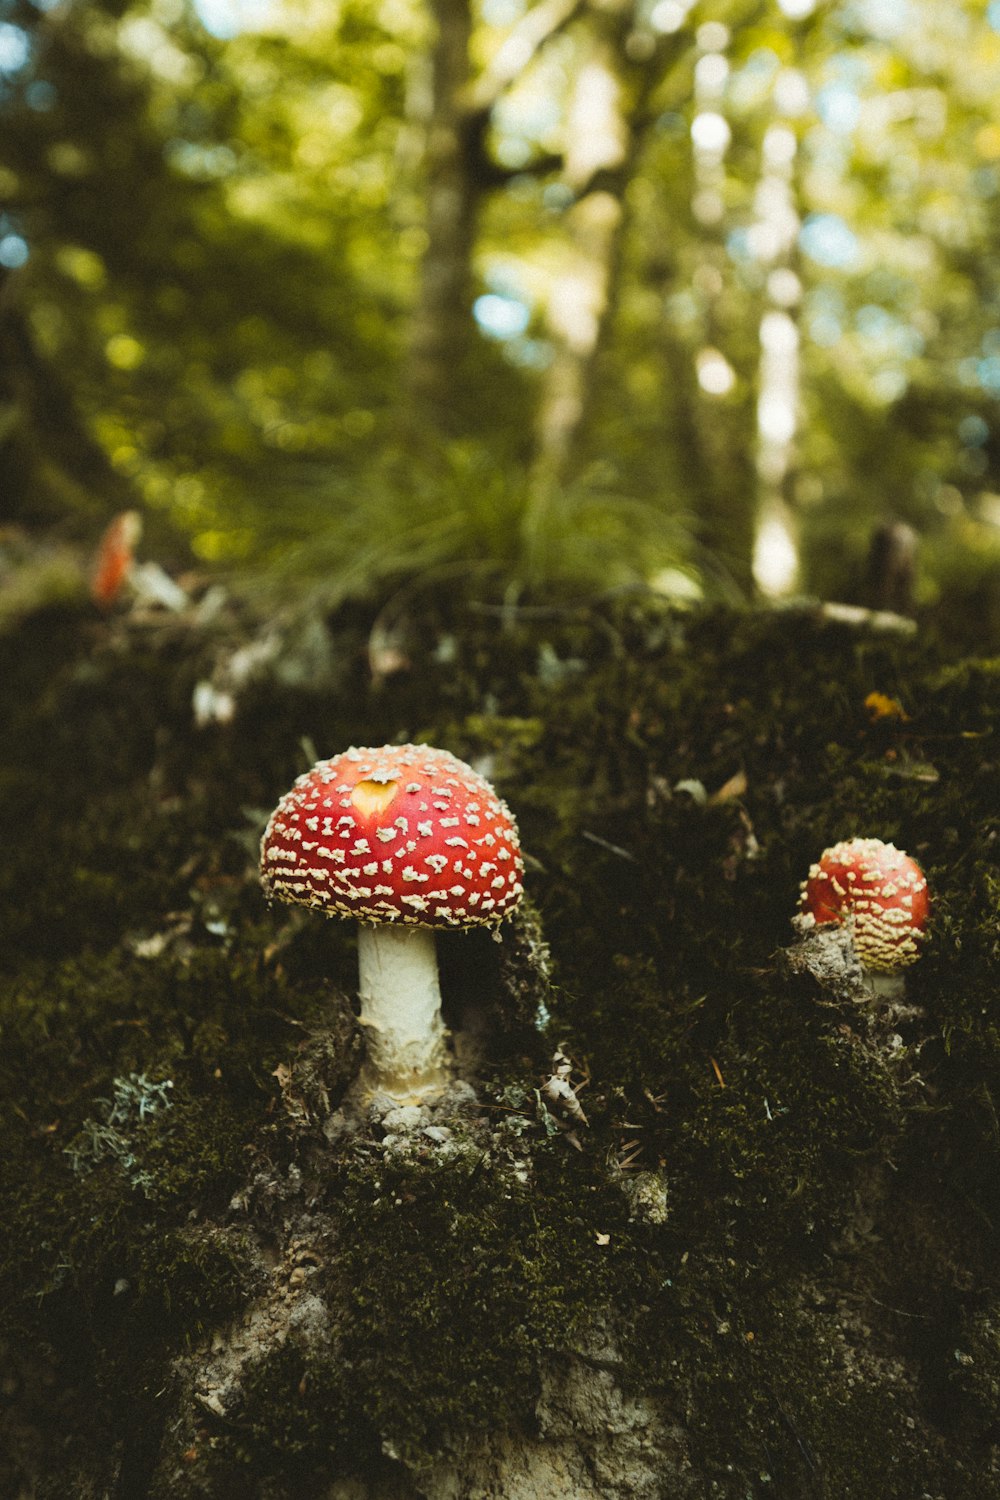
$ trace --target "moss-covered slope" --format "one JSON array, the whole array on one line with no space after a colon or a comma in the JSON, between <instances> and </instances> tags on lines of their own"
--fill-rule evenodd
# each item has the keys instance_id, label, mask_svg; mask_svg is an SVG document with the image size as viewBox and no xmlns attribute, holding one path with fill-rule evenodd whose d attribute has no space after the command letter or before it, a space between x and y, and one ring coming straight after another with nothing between
<instances>
[{"instance_id":1,"label":"moss-covered slope","mask_svg":"<svg viewBox=\"0 0 1000 1500\"><path fill-rule=\"evenodd\" d=\"M318 1496L352 1475L381 1497L473 1493L471 1454L492 1453L487 1495L514 1495L495 1444L582 1454L577 1494L914 1500L1000 1496L999 1017L1000 663L950 664L934 646L831 623L817 613L680 617L647 604L497 621L439 602L406 646L409 666L372 681L365 619L329 622L315 680L302 682L300 630L241 687L233 720L195 728L191 694L239 644L241 628L39 613L0 641L5 851L0 871L0 1177L4 1231L0 1268L0 1495ZM486 767L520 820L533 910L508 928L502 945L455 934L441 942L446 1008L476 1085L409 1130L336 1113L361 1054L351 1007L355 958L348 926L263 904L254 870L261 821L315 750L426 738ZM823 846L857 832L892 840L922 861L934 892L933 939L897 1007L871 1008L783 957L800 879ZM570 1367L645 1415L559 1429ZM562 1045L588 1125L555 1118L538 1094Z\"/></svg>"}]
</instances>

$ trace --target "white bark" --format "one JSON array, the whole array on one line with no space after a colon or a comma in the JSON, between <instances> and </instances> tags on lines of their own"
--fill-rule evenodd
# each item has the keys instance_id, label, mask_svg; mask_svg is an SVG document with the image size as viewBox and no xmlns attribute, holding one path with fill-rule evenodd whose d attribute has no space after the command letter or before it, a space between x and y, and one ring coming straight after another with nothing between
<instances>
[{"instance_id":1,"label":"white bark","mask_svg":"<svg viewBox=\"0 0 1000 1500\"><path fill-rule=\"evenodd\" d=\"M448 1071L434 935L428 927L360 924L358 946L361 1023L365 1030L367 1050L365 1081L369 1087L402 1098L431 1095L448 1084Z\"/></svg>"},{"instance_id":2,"label":"white bark","mask_svg":"<svg viewBox=\"0 0 1000 1500\"><path fill-rule=\"evenodd\" d=\"M758 260L768 269L766 303L761 316L757 414L757 510L753 568L756 583L765 597L778 598L792 594L798 581L798 545L790 498L794 489L797 438L800 424L800 336L797 311L802 289L794 268L800 223L796 197L798 142L796 130L781 120L768 128L763 141L763 167L755 198L757 220L749 236ZM808 98L802 76L791 69L779 77L777 98L778 112L793 116L801 113Z\"/></svg>"}]
</instances>

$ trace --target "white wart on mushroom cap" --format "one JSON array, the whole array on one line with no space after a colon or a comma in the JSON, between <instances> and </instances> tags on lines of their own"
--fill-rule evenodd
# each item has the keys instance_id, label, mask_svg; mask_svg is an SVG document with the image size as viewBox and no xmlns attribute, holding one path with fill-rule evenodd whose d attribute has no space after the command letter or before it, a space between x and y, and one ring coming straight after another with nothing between
<instances>
[{"instance_id":1,"label":"white wart on mushroom cap","mask_svg":"<svg viewBox=\"0 0 1000 1500\"><path fill-rule=\"evenodd\" d=\"M799 910L805 921L818 925L834 923L849 925L856 954L865 969L886 973L915 963L921 952L930 906L927 881L917 862L893 845L874 838L852 838L826 849L801 886Z\"/></svg>"},{"instance_id":2,"label":"white wart on mushroom cap","mask_svg":"<svg viewBox=\"0 0 1000 1500\"><path fill-rule=\"evenodd\" d=\"M282 798L267 825L261 845L261 875L267 894L369 923L391 922L434 927L465 927L497 924L520 902L523 868L516 826L510 812L485 779L445 749L406 745L351 749L330 760L320 761Z\"/></svg>"}]
</instances>

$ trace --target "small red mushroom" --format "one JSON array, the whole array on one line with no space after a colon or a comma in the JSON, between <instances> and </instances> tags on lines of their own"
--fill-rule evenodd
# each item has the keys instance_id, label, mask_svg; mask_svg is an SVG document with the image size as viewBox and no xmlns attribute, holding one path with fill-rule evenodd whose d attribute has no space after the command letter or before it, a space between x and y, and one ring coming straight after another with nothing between
<instances>
[{"instance_id":1,"label":"small red mushroom","mask_svg":"<svg viewBox=\"0 0 1000 1500\"><path fill-rule=\"evenodd\" d=\"M856 956L866 970L886 973L909 965L918 959L925 936L930 904L926 878L916 861L893 845L874 838L853 838L826 849L801 886L799 912L807 925L844 924L850 928Z\"/></svg>"},{"instance_id":2,"label":"small red mushroom","mask_svg":"<svg viewBox=\"0 0 1000 1500\"><path fill-rule=\"evenodd\" d=\"M91 597L100 609L108 609L116 602L133 567L135 549L142 532L142 517L136 510L127 510L117 515L110 523L100 539L92 571L90 589Z\"/></svg>"},{"instance_id":3,"label":"small red mushroom","mask_svg":"<svg viewBox=\"0 0 1000 1500\"><path fill-rule=\"evenodd\" d=\"M403 1099L441 1091L448 1077L433 929L497 926L521 901L523 868L516 826L508 809L483 777L445 750L407 745L350 749L335 758L318 762L281 800L266 827L261 846L261 876L267 895L359 920L359 970L362 1025L366 1028L369 1078L380 1089Z\"/></svg>"}]
</instances>

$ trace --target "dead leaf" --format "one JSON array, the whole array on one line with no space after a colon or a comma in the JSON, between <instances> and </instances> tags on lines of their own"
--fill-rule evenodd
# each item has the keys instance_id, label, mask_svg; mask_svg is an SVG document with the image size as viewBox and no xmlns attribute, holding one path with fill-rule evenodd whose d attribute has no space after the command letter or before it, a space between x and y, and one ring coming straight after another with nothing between
<instances>
[{"instance_id":1,"label":"dead leaf","mask_svg":"<svg viewBox=\"0 0 1000 1500\"><path fill-rule=\"evenodd\" d=\"M867 695L864 701L864 705L873 723L883 719L891 719L900 722L909 722L910 717L898 700L878 691L873 691Z\"/></svg>"},{"instance_id":2,"label":"dead leaf","mask_svg":"<svg viewBox=\"0 0 1000 1500\"><path fill-rule=\"evenodd\" d=\"M709 805L716 805L742 797L748 789L748 780L743 770L737 772L731 777L714 793L708 799Z\"/></svg>"}]
</instances>

